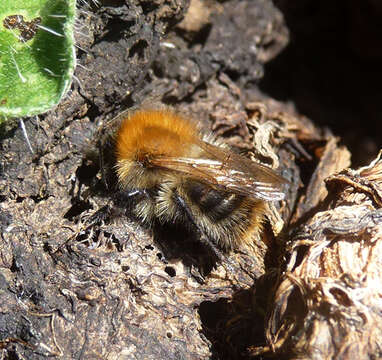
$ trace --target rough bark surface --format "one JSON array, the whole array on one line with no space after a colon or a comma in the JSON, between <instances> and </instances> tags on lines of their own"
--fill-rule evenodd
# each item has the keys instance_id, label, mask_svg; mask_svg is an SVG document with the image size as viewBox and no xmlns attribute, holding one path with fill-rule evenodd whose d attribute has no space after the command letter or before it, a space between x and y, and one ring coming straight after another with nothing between
<instances>
[{"instance_id":1,"label":"rough bark surface","mask_svg":"<svg viewBox=\"0 0 382 360\"><path fill-rule=\"evenodd\" d=\"M382 330L380 317L381 301L381 276L380 265L382 230L381 191L382 179L382 163L381 154L370 165L356 170L345 170L336 175L331 176L326 180L329 189L327 209L320 211L299 227L288 243L289 261L282 275L270 307L270 316L267 326L267 338L273 351L284 354L287 359L372 359L381 357L381 340Z\"/></svg>"},{"instance_id":2,"label":"rough bark surface","mask_svg":"<svg viewBox=\"0 0 382 360\"><path fill-rule=\"evenodd\" d=\"M368 360L379 352L380 324L378 249L381 233L381 160L359 170L344 170L350 166L350 152L330 130L321 128L299 113L291 102L284 103L262 93L257 84L264 75L264 64L273 62L288 43L289 35L283 15L270 0L244 1L154 0L104 1L102 5L79 4L77 24L78 65L71 91L58 107L46 114L26 120L26 128L34 150L31 154L20 130L15 127L3 130L0 146L0 346L3 359L42 359L50 356L68 359L245 359L277 354L286 358L346 359L356 352ZM239 151L280 171L290 184L284 201L270 205L262 240L229 254L221 261L211 260L207 250L199 244L188 245L181 232L170 233L164 229L146 229L120 209L110 222L96 221L94 215L110 203L110 191L104 187L98 162L89 154L101 130L120 112L154 104L165 104L198 121L206 132L211 132Z\"/></svg>"}]
</instances>

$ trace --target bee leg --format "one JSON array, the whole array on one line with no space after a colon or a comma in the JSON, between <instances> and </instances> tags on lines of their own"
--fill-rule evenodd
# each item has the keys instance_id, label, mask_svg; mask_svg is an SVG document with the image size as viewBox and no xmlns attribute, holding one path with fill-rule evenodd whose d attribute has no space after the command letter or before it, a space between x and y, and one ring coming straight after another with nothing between
<instances>
[{"instance_id":1,"label":"bee leg","mask_svg":"<svg viewBox=\"0 0 382 360\"><path fill-rule=\"evenodd\" d=\"M146 198L150 197L150 196L149 192L145 189L136 189L128 192L122 191L117 192L114 196L113 199L116 205L122 207L126 206L124 205L128 205L133 201L135 201L143 198L146 197Z\"/></svg>"},{"instance_id":2,"label":"bee leg","mask_svg":"<svg viewBox=\"0 0 382 360\"><path fill-rule=\"evenodd\" d=\"M190 209L183 199L179 194L175 193L174 195L177 205L183 209L187 217L190 222L195 228L199 237L200 241L205 245L211 249L216 257L225 269L227 273L231 274L237 283L240 284L239 280L236 276L237 268L230 260L227 256L225 256L221 250L217 247L209 237L197 224Z\"/></svg>"},{"instance_id":3,"label":"bee leg","mask_svg":"<svg viewBox=\"0 0 382 360\"><path fill-rule=\"evenodd\" d=\"M88 226L97 224L100 225L109 221L113 218L121 215L119 210L113 207L111 203L107 203L109 204L103 206L93 214L85 221ZM114 203L116 204L118 208L126 208L126 205L133 201L134 197L140 197L149 196L146 190L131 190L133 191L125 192L122 191L115 194L113 198Z\"/></svg>"},{"instance_id":4,"label":"bee leg","mask_svg":"<svg viewBox=\"0 0 382 360\"><path fill-rule=\"evenodd\" d=\"M221 262L223 261L224 257L224 256L222 252L211 240L203 230L199 227L195 221L190 209L183 199L179 194L175 193L175 199L177 204L185 213L187 217L190 222L194 227L196 230L201 242L208 246L213 252L217 259Z\"/></svg>"},{"instance_id":5,"label":"bee leg","mask_svg":"<svg viewBox=\"0 0 382 360\"><path fill-rule=\"evenodd\" d=\"M87 219L86 218L86 223L89 227L96 224L100 224L99 225L109 221L109 220L111 216L111 209L109 205L104 205L94 213Z\"/></svg>"}]
</instances>

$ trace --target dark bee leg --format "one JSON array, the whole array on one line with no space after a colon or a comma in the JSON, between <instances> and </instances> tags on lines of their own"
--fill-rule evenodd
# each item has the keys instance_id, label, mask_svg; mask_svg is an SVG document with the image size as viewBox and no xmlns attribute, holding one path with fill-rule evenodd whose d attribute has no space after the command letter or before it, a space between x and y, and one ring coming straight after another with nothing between
<instances>
[{"instance_id":1,"label":"dark bee leg","mask_svg":"<svg viewBox=\"0 0 382 360\"><path fill-rule=\"evenodd\" d=\"M150 197L150 196L149 192L145 189L136 189L128 192L120 191L116 193L113 197L114 202L117 206L121 206L128 204L132 201L137 199L141 199L145 197Z\"/></svg>"},{"instance_id":2,"label":"dark bee leg","mask_svg":"<svg viewBox=\"0 0 382 360\"><path fill-rule=\"evenodd\" d=\"M182 208L191 224L193 225L197 232L201 241L211 249L216 257L220 262L224 259L224 256L221 250L217 248L217 247L205 233L197 224L195 221L190 209L183 199L179 194L175 193L174 196L175 196L175 200L178 206Z\"/></svg>"},{"instance_id":3,"label":"dark bee leg","mask_svg":"<svg viewBox=\"0 0 382 360\"><path fill-rule=\"evenodd\" d=\"M101 224L108 221L112 218L120 215L120 211L116 209L110 204L105 205L98 210L92 215L90 217L86 222L88 225ZM126 208L129 203L135 198L143 197L145 196L149 196L146 190L137 189L127 192L120 191L113 195L113 200L115 204L116 204L118 208Z\"/></svg>"},{"instance_id":4,"label":"dark bee leg","mask_svg":"<svg viewBox=\"0 0 382 360\"><path fill-rule=\"evenodd\" d=\"M235 270L236 266L232 263L228 257L224 256L223 252L218 248L203 230L199 227L195 221L191 211L188 206L180 195L175 192L174 197L177 205L183 209L186 215L190 222L195 228L199 236L200 241L211 249L216 257L220 262L225 269L229 273L233 276L237 283L241 283L236 277L236 272Z\"/></svg>"}]
</instances>

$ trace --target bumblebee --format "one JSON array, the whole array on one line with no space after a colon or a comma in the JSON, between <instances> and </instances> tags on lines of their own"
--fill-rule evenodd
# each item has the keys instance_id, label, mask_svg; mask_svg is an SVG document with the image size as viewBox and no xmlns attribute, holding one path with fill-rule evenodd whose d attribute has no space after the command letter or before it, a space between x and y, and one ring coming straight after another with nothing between
<instances>
[{"instance_id":1,"label":"bumblebee","mask_svg":"<svg viewBox=\"0 0 382 360\"><path fill-rule=\"evenodd\" d=\"M179 224L207 238L209 243L224 251L237 248L243 243L249 243L260 237L264 215L266 211L265 202L284 199L283 185L288 182L271 169L235 153L227 147L205 135L201 135L195 123L168 110L152 110L148 111L138 111L124 119L116 135L116 169L120 198L133 203L132 212L147 225L158 221L162 223Z\"/></svg>"}]
</instances>

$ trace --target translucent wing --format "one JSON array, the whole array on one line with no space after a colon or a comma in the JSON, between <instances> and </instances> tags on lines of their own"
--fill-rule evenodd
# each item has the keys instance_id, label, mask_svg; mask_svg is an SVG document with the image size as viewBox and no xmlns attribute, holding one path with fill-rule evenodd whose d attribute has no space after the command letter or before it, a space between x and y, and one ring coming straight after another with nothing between
<instances>
[{"instance_id":1,"label":"translucent wing","mask_svg":"<svg viewBox=\"0 0 382 360\"><path fill-rule=\"evenodd\" d=\"M263 165L254 162L227 149L219 147L200 141L197 145L203 150L201 158L190 158L158 156L149 160L151 166L153 166L180 172L198 180L232 192L254 198L268 201L275 200L282 200L285 196L283 188L288 181L274 172L273 170Z\"/></svg>"}]
</instances>

